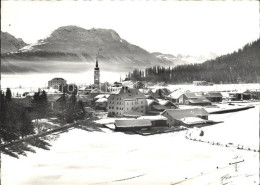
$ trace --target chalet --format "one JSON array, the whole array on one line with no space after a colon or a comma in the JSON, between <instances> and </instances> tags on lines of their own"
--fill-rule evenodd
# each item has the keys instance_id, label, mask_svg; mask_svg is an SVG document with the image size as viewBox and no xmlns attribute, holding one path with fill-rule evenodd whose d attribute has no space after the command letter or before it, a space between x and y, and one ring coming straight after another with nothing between
<instances>
[{"instance_id":1,"label":"chalet","mask_svg":"<svg viewBox=\"0 0 260 185\"><path fill-rule=\"evenodd\" d=\"M200 105L202 106L211 105L211 103L208 99L204 97L202 93L187 92L183 94L179 97L178 102L180 103L178 104L191 105Z\"/></svg>"},{"instance_id":2,"label":"chalet","mask_svg":"<svg viewBox=\"0 0 260 185\"><path fill-rule=\"evenodd\" d=\"M206 92L208 93L204 93L204 96L211 102L222 102L222 98L223 98L222 94L219 92Z\"/></svg>"},{"instance_id":3,"label":"chalet","mask_svg":"<svg viewBox=\"0 0 260 185\"><path fill-rule=\"evenodd\" d=\"M173 92L169 95L168 94L168 98L172 100L171 101L175 103L179 103L179 98L182 97L180 96L184 94L184 92L182 92L178 90Z\"/></svg>"},{"instance_id":4,"label":"chalet","mask_svg":"<svg viewBox=\"0 0 260 185\"><path fill-rule=\"evenodd\" d=\"M94 106L96 109L105 110L107 109L108 99L106 98L101 98L97 99L94 103Z\"/></svg>"},{"instance_id":5,"label":"chalet","mask_svg":"<svg viewBox=\"0 0 260 185\"><path fill-rule=\"evenodd\" d=\"M177 109L178 108L175 104L168 100L158 99L159 104L163 106L167 109Z\"/></svg>"},{"instance_id":6,"label":"chalet","mask_svg":"<svg viewBox=\"0 0 260 185\"><path fill-rule=\"evenodd\" d=\"M152 125L151 121L146 119L128 119L124 120L115 120L114 126L115 124L115 130L118 131L123 131L139 129L145 129L143 128L149 129Z\"/></svg>"},{"instance_id":7,"label":"chalet","mask_svg":"<svg viewBox=\"0 0 260 185\"><path fill-rule=\"evenodd\" d=\"M126 87L122 87L118 92L111 94L108 98L108 113L109 115L113 115L118 117L122 117L125 114L130 111L138 112L142 114L145 114L146 110L146 105L147 103L146 98L143 93L142 93L137 89L130 88Z\"/></svg>"},{"instance_id":8,"label":"chalet","mask_svg":"<svg viewBox=\"0 0 260 185\"><path fill-rule=\"evenodd\" d=\"M252 94L251 93L249 90L238 90L240 91L229 92L229 96L233 98L232 100L235 101L243 100L247 100L251 99Z\"/></svg>"},{"instance_id":9,"label":"chalet","mask_svg":"<svg viewBox=\"0 0 260 185\"><path fill-rule=\"evenodd\" d=\"M208 112L203 108L196 108L194 109L168 109L164 111L161 115L167 118L167 125L172 126L184 126L189 127L193 126L208 123L212 121L208 121Z\"/></svg>"}]
</instances>

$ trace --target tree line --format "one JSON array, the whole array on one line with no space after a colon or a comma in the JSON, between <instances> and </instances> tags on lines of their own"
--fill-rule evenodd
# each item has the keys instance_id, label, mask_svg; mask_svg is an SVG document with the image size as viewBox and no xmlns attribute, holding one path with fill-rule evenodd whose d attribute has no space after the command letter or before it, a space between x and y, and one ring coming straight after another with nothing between
<instances>
[{"instance_id":1,"label":"tree line","mask_svg":"<svg viewBox=\"0 0 260 185\"><path fill-rule=\"evenodd\" d=\"M51 116L55 116L59 118L63 123L72 123L78 120L84 119L86 114L84 108L82 101L77 101L76 95L74 92L71 96L67 97L65 93L60 97L59 107L58 111L51 110L48 103L47 94L45 91L40 91L35 93L31 101L31 109L26 108L17 103L13 100L11 90L7 88L6 92L1 91L0 94L1 101L0 118L0 130L1 142L8 143L36 133L36 129L41 130L39 120L44 118L48 118ZM34 121L35 124L33 124L33 119Z\"/></svg>"},{"instance_id":2,"label":"tree line","mask_svg":"<svg viewBox=\"0 0 260 185\"><path fill-rule=\"evenodd\" d=\"M192 81L205 81L217 83L237 83L241 82L248 83L258 83L260 76L260 54L259 50L260 46L260 40L258 40L253 42L246 45L241 49L230 54L224 55L217 58L213 60L209 60L201 64L196 64L182 65L174 67L168 67L156 66L145 68L145 70L140 70L136 69L132 72L127 75L126 78L136 81L142 80L147 81L156 82L179 83L192 83Z\"/></svg>"}]
</instances>

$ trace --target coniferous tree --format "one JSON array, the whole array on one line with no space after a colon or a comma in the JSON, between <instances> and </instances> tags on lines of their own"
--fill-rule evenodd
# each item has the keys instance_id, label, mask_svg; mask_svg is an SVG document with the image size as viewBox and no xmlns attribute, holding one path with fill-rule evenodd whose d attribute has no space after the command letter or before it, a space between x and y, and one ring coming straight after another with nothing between
<instances>
[{"instance_id":1,"label":"coniferous tree","mask_svg":"<svg viewBox=\"0 0 260 185\"><path fill-rule=\"evenodd\" d=\"M7 88L6 93L6 99L7 101L11 101L11 95L12 97L11 92L10 88Z\"/></svg>"}]
</instances>

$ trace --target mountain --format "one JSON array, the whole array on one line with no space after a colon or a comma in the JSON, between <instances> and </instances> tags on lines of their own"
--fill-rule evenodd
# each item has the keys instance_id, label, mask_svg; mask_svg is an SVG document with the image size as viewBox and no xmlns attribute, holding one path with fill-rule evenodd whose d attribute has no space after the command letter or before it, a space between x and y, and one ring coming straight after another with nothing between
<instances>
[{"instance_id":1,"label":"mountain","mask_svg":"<svg viewBox=\"0 0 260 185\"><path fill-rule=\"evenodd\" d=\"M27 45L22 39L18 38L16 38L12 35L6 32L2 32L1 30L1 54L7 53L9 52L13 52L17 51L23 47Z\"/></svg>"},{"instance_id":2,"label":"mountain","mask_svg":"<svg viewBox=\"0 0 260 185\"><path fill-rule=\"evenodd\" d=\"M144 73L141 71L134 71L128 75L128 76L134 80L142 80L158 82L162 81L172 83L192 83L192 81L205 81L217 83L260 83L260 39L255 41L247 44L242 48L232 53L226 55L220 56L214 59L205 61L204 63L199 64L195 64L181 65L174 68L167 68L160 66L155 66L144 69L145 77L144 79L140 74Z\"/></svg>"},{"instance_id":3,"label":"mountain","mask_svg":"<svg viewBox=\"0 0 260 185\"><path fill-rule=\"evenodd\" d=\"M43 63L47 65L54 62L62 62L67 61L71 63L76 62L82 62L90 64L94 64L97 53L99 52L99 62L103 69L127 70L133 68L142 68L154 65L164 65L168 66L173 64L168 60L163 60L139 47L129 43L118 35L115 31L108 29L92 29L88 30L75 26L64 26L55 30L46 38L40 40L36 43L28 45L13 53L8 53L0 56L7 66L9 61L14 65L18 65L17 61L22 61L26 62L33 61L35 66L37 62L43 66ZM35 70L41 71L40 66ZM31 66L29 63L27 67ZM73 70L77 70L74 67ZM78 69L82 71L82 68ZM51 70L56 70L52 68Z\"/></svg>"},{"instance_id":4,"label":"mountain","mask_svg":"<svg viewBox=\"0 0 260 185\"><path fill-rule=\"evenodd\" d=\"M207 60L212 59L214 59L218 56L214 53L210 53L206 55L195 56L185 55L179 54L175 56L176 55L168 54L163 54L159 52L155 52L151 54L155 55L158 58L164 61L171 61L173 65L173 66L189 64L203 63L204 62Z\"/></svg>"}]
</instances>

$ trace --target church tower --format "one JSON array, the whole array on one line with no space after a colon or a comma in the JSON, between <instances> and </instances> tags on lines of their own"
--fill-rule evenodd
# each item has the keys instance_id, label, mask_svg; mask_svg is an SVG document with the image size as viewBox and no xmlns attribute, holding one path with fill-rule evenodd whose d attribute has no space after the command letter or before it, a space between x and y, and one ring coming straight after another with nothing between
<instances>
[{"instance_id":1,"label":"church tower","mask_svg":"<svg viewBox=\"0 0 260 185\"><path fill-rule=\"evenodd\" d=\"M96 67L94 69L94 83L97 87L99 90L100 84L100 72L98 64L98 55L96 58Z\"/></svg>"}]
</instances>

